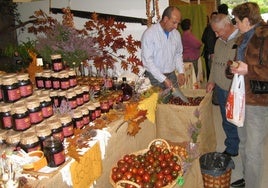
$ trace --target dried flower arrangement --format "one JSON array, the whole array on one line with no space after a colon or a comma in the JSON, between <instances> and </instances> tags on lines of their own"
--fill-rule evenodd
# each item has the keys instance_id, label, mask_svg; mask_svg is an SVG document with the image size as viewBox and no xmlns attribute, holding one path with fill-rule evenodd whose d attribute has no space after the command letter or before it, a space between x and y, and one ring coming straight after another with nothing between
<instances>
[{"instance_id":1,"label":"dried flower arrangement","mask_svg":"<svg viewBox=\"0 0 268 188\"><path fill-rule=\"evenodd\" d=\"M188 127L188 132L190 136L192 144L193 143L197 143L198 135L199 137L200 130L202 126L200 118L200 113L198 109L197 108L194 112L194 116L198 119L195 123L190 122L189 129Z\"/></svg>"},{"instance_id":2,"label":"dried flower arrangement","mask_svg":"<svg viewBox=\"0 0 268 188\"><path fill-rule=\"evenodd\" d=\"M35 12L35 14L29 18L36 19L32 26L28 28L28 33L41 34L45 34L38 37L37 51L49 62L51 53L60 53L69 66L73 66L73 61L78 66L86 60L92 60L96 68L101 71L107 68L113 69L115 63L120 62L122 70L127 70L131 69L132 73L139 74L139 68L142 64L140 59L136 56L136 52L140 49L140 41L133 39L132 35L128 35L125 39L122 34L126 27L125 23L120 22L116 22L113 18L105 19L98 18L98 14L93 14L92 19L86 22L83 29L79 30L74 28L73 17L69 7L63 9L63 20L61 24L55 19L47 15L41 10ZM128 53L126 56L119 53Z\"/></svg>"}]
</instances>

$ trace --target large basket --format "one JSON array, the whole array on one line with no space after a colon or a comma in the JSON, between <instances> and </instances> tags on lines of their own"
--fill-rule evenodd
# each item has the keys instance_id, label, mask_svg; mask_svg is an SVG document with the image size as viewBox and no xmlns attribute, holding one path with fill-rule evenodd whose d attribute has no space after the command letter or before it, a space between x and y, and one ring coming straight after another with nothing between
<instances>
[{"instance_id":1,"label":"large basket","mask_svg":"<svg viewBox=\"0 0 268 188\"><path fill-rule=\"evenodd\" d=\"M147 152L153 144L159 147L166 148L171 152L170 146L166 140L162 139L156 139L152 141L149 144L147 149L141 150L133 153L131 154L138 155L143 154ZM136 188L140 188L141 186L136 183L133 182L128 180L119 180L119 181L115 183L111 177L112 171L110 174L110 182L114 188L123 188L122 184L125 184L132 185L132 187ZM173 153L175 155L179 158L178 159L177 163L180 165L181 165L181 170L177 178L171 182L171 183L161 188L171 188L175 186L177 181L177 179L178 177L183 175L182 161L181 157Z\"/></svg>"},{"instance_id":2,"label":"large basket","mask_svg":"<svg viewBox=\"0 0 268 188\"><path fill-rule=\"evenodd\" d=\"M203 180L204 184L204 188L228 188L230 187L231 175L232 169L228 169L225 173L219 176L213 176L208 174L202 173Z\"/></svg>"}]
</instances>

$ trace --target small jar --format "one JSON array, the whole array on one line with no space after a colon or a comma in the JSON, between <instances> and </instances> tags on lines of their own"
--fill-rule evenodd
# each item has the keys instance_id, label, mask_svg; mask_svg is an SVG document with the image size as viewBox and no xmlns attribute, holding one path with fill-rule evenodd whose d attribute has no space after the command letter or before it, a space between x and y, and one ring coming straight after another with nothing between
<instances>
[{"instance_id":1,"label":"small jar","mask_svg":"<svg viewBox=\"0 0 268 188\"><path fill-rule=\"evenodd\" d=\"M54 90L52 91L51 91L49 95L51 99L53 107L54 106L55 107L59 107L59 100L58 91Z\"/></svg>"},{"instance_id":2,"label":"small jar","mask_svg":"<svg viewBox=\"0 0 268 188\"><path fill-rule=\"evenodd\" d=\"M76 87L77 85L77 81L76 74L74 70L69 70L68 73L69 77L69 81L70 87Z\"/></svg>"},{"instance_id":3,"label":"small jar","mask_svg":"<svg viewBox=\"0 0 268 188\"><path fill-rule=\"evenodd\" d=\"M88 108L83 106L83 107L80 108L80 110L82 113L83 117L83 121L84 125L88 125L90 121L89 112Z\"/></svg>"},{"instance_id":4,"label":"small jar","mask_svg":"<svg viewBox=\"0 0 268 188\"><path fill-rule=\"evenodd\" d=\"M68 73L65 71L63 71L59 73L60 83L60 88L63 90L68 90L70 88L69 77Z\"/></svg>"},{"instance_id":5,"label":"small jar","mask_svg":"<svg viewBox=\"0 0 268 188\"><path fill-rule=\"evenodd\" d=\"M74 126L71 116L68 114L64 114L59 117L61 124L63 128L63 133L65 138L69 137L74 135Z\"/></svg>"},{"instance_id":6,"label":"small jar","mask_svg":"<svg viewBox=\"0 0 268 188\"><path fill-rule=\"evenodd\" d=\"M96 98L100 97L101 91L101 86L98 82L94 82L92 85L92 88L94 92L94 97Z\"/></svg>"},{"instance_id":7,"label":"small jar","mask_svg":"<svg viewBox=\"0 0 268 188\"><path fill-rule=\"evenodd\" d=\"M67 97L68 105L69 105L71 109L73 109L77 108L78 104L77 106L77 97L75 92L71 90L72 91L67 92L66 97Z\"/></svg>"},{"instance_id":8,"label":"small jar","mask_svg":"<svg viewBox=\"0 0 268 188\"><path fill-rule=\"evenodd\" d=\"M39 97L39 99L41 107L42 113L44 118L48 118L52 116L53 115L53 111L52 102L49 96L44 94L41 94Z\"/></svg>"},{"instance_id":9,"label":"small jar","mask_svg":"<svg viewBox=\"0 0 268 188\"><path fill-rule=\"evenodd\" d=\"M44 88L47 89L52 89L52 84L51 71L49 70L47 70L43 72L44 84Z\"/></svg>"},{"instance_id":10,"label":"small jar","mask_svg":"<svg viewBox=\"0 0 268 188\"><path fill-rule=\"evenodd\" d=\"M80 129L82 129L84 127L83 116L82 112L79 110L75 110L73 113L72 117L74 124L75 128Z\"/></svg>"},{"instance_id":11,"label":"small jar","mask_svg":"<svg viewBox=\"0 0 268 188\"><path fill-rule=\"evenodd\" d=\"M104 79L104 85L106 89L111 90L113 89L113 82L112 78L107 77L107 78Z\"/></svg>"},{"instance_id":12,"label":"small jar","mask_svg":"<svg viewBox=\"0 0 268 188\"><path fill-rule=\"evenodd\" d=\"M12 117L11 111L12 107L12 104L8 103L1 103L0 106L0 120L1 128L4 129L11 129L13 125L12 122L13 122Z\"/></svg>"},{"instance_id":13,"label":"small jar","mask_svg":"<svg viewBox=\"0 0 268 188\"><path fill-rule=\"evenodd\" d=\"M96 118L96 113L95 112L96 108L93 104L89 104L88 106L87 104L87 107L89 111L90 120L91 122L95 120Z\"/></svg>"},{"instance_id":14,"label":"small jar","mask_svg":"<svg viewBox=\"0 0 268 188\"><path fill-rule=\"evenodd\" d=\"M35 133L36 132L24 132L26 133L22 133L21 137L20 146L24 151L28 153L33 151L37 151L41 150L41 145L39 140Z\"/></svg>"},{"instance_id":15,"label":"small jar","mask_svg":"<svg viewBox=\"0 0 268 188\"><path fill-rule=\"evenodd\" d=\"M27 100L27 101L26 105L29 112L30 120L31 124L37 124L43 121L43 115L41 107L40 102L36 97L35 99Z\"/></svg>"},{"instance_id":16,"label":"small jar","mask_svg":"<svg viewBox=\"0 0 268 188\"><path fill-rule=\"evenodd\" d=\"M85 103L89 102L90 98L89 91L89 86L85 85L84 84L81 88L83 92L83 99L84 103Z\"/></svg>"},{"instance_id":17,"label":"small jar","mask_svg":"<svg viewBox=\"0 0 268 188\"><path fill-rule=\"evenodd\" d=\"M29 74L25 73L19 73L21 74L17 74L18 83L20 91L21 97L27 97L32 95L33 93L33 87L29 77Z\"/></svg>"},{"instance_id":18,"label":"small jar","mask_svg":"<svg viewBox=\"0 0 268 188\"><path fill-rule=\"evenodd\" d=\"M50 127L45 123L43 122L41 123L37 125L36 124L35 131L37 136L40 142L42 150L43 150L44 141L47 137L48 138L52 136L52 133Z\"/></svg>"},{"instance_id":19,"label":"small jar","mask_svg":"<svg viewBox=\"0 0 268 188\"><path fill-rule=\"evenodd\" d=\"M109 101L110 100L105 99L101 99L100 102L101 113L108 113L110 108Z\"/></svg>"},{"instance_id":20,"label":"small jar","mask_svg":"<svg viewBox=\"0 0 268 188\"><path fill-rule=\"evenodd\" d=\"M59 119L55 117L56 118L48 119L46 122L46 124L50 127L52 134L53 137L55 137L59 138L62 143L64 139L64 136L63 131L61 123Z\"/></svg>"},{"instance_id":21,"label":"small jar","mask_svg":"<svg viewBox=\"0 0 268 188\"><path fill-rule=\"evenodd\" d=\"M9 130L7 133L6 141L7 145L12 147L14 151L16 151L20 149L20 148L21 132L18 132L13 130Z\"/></svg>"},{"instance_id":22,"label":"small jar","mask_svg":"<svg viewBox=\"0 0 268 188\"><path fill-rule=\"evenodd\" d=\"M59 72L63 70L64 68L64 66L61 55L59 54L53 54L55 55L51 55L52 69L54 72Z\"/></svg>"},{"instance_id":23,"label":"small jar","mask_svg":"<svg viewBox=\"0 0 268 188\"><path fill-rule=\"evenodd\" d=\"M26 130L31 127L31 125L30 116L27 108L23 102L19 102L21 103L14 104L12 107L12 113L13 125L13 129L17 131L22 131Z\"/></svg>"},{"instance_id":24,"label":"small jar","mask_svg":"<svg viewBox=\"0 0 268 188\"><path fill-rule=\"evenodd\" d=\"M42 72L38 72L36 73L35 74L35 83L37 88L39 89L43 89L44 87L44 77L42 75L44 74Z\"/></svg>"},{"instance_id":25,"label":"small jar","mask_svg":"<svg viewBox=\"0 0 268 188\"><path fill-rule=\"evenodd\" d=\"M98 102L94 102L93 105L97 108L95 110L95 114L96 118L99 118L101 115L101 111L100 102L96 101Z\"/></svg>"},{"instance_id":26,"label":"small jar","mask_svg":"<svg viewBox=\"0 0 268 188\"><path fill-rule=\"evenodd\" d=\"M76 98L77 104L78 106L82 106L84 103L83 96L83 92L81 87L80 86L76 86L78 87L74 88L74 90L76 94Z\"/></svg>"},{"instance_id":27,"label":"small jar","mask_svg":"<svg viewBox=\"0 0 268 188\"><path fill-rule=\"evenodd\" d=\"M52 88L56 90L59 89L60 89L61 85L60 87L60 82L59 73L57 72L53 72L51 75L52 84Z\"/></svg>"},{"instance_id":28,"label":"small jar","mask_svg":"<svg viewBox=\"0 0 268 188\"><path fill-rule=\"evenodd\" d=\"M6 143L7 133L9 131L0 129L0 144L5 144Z\"/></svg>"},{"instance_id":29,"label":"small jar","mask_svg":"<svg viewBox=\"0 0 268 188\"><path fill-rule=\"evenodd\" d=\"M21 97L20 91L17 78L16 79L16 74L7 74L2 77L2 91L3 101L7 103L11 103L19 100Z\"/></svg>"},{"instance_id":30,"label":"small jar","mask_svg":"<svg viewBox=\"0 0 268 188\"><path fill-rule=\"evenodd\" d=\"M59 91L58 92L59 106L63 105L62 104L62 101L66 101L65 102L67 101L67 96L66 98L67 92L65 90L61 90Z\"/></svg>"},{"instance_id":31,"label":"small jar","mask_svg":"<svg viewBox=\"0 0 268 188\"><path fill-rule=\"evenodd\" d=\"M49 168L50 167L57 167L64 163L65 161L65 157L64 148L62 143L58 138L50 137L51 138L47 138L44 142L44 154L47 160Z\"/></svg>"}]
</instances>

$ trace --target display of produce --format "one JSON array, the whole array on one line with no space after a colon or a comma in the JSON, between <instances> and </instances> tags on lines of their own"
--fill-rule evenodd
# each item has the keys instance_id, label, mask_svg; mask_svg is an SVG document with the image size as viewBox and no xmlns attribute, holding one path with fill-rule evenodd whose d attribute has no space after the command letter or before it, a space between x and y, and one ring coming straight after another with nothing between
<instances>
[{"instance_id":1,"label":"display of produce","mask_svg":"<svg viewBox=\"0 0 268 188\"><path fill-rule=\"evenodd\" d=\"M167 188L175 185L178 179L182 177L184 172L182 166L182 161L180 157L172 152L168 143L164 140L160 139L152 140L147 149L139 151L135 153L129 154L125 154L122 158L117 161L116 165L112 168L110 178L110 182L115 188L119 182L121 187L138 187L143 188L150 187L154 187L158 188L163 187ZM121 181L124 180L124 182Z\"/></svg>"}]
</instances>

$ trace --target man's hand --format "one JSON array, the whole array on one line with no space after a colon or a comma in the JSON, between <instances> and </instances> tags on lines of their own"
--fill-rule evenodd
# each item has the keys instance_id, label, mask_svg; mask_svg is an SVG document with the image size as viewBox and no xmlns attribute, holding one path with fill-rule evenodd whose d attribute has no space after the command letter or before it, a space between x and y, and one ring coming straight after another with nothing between
<instances>
[{"instance_id":1,"label":"man's hand","mask_svg":"<svg viewBox=\"0 0 268 188\"><path fill-rule=\"evenodd\" d=\"M183 73L178 74L178 77L177 77L179 85L177 86L179 87L183 85L184 85L185 81L185 74Z\"/></svg>"},{"instance_id":2,"label":"man's hand","mask_svg":"<svg viewBox=\"0 0 268 188\"><path fill-rule=\"evenodd\" d=\"M164 83L167 89L168 88L172 88L173 86L172 81L171 83L171 79L170 81L167 77L164 82Z\"/></svg>"},{"instance_id":3,"label":"man's hand","mask_svg":"<svg viewBox=\"0 0 268 188\"><path fill-rule=\"evenodd\" d=\"M214 90L215 85L216 84L212 82L208 82L206 86L206 92L212 92L213 88Z\"/></svg>"}]
</instances>

